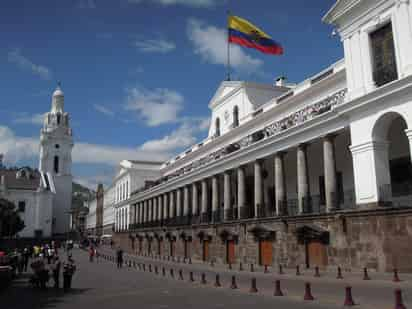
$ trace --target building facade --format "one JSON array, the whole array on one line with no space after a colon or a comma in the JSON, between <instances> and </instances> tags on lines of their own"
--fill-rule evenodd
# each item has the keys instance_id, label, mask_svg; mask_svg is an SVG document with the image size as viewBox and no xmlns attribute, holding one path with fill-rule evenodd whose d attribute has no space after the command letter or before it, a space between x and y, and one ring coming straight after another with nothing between
<instances>
[{"instance_id":1,"label":"building facade","mask_svg":"<svg viewBox=\"0 0 412 309\"><path fill-rule=\"evenodd\" d=\"M289 85L281 78L273 85L261 85L244 82L223 82L209 104L212 114L208 138L167 162L161 168L161 176L150 187L137 191L125 203L129 204L130 224L124 229L117 229L116 242L134 253L184 257L221 263L256 263L263 265L307 266L359 268L366 267L385 272L395 267L403 271L412 271L412 186L411 158L412 124L412 7L411 1L393 0L339 0L324 17L324 22L334 25L343 42L345 58L297 85Z\"/></svg>"},{"instance_id":2,"label":"building facade","mask_svg":"<svg viewBox=\"0 0 412 309\"><path fill-rule=\"evenodd\" d=\"M40 136L40 151L39 170L34 170L30 168L12 169L0 168L1 181L0 196L14 203L21 214L25 227L19 234L20 237L31 238L62 236L70 231L70 212L72 196L71 153L73 145L72 131L70 127L68 113L64 112L64 95L59 86L53 93L51 111L45 114L44 123Z\"/></svg>"}]
</instances>

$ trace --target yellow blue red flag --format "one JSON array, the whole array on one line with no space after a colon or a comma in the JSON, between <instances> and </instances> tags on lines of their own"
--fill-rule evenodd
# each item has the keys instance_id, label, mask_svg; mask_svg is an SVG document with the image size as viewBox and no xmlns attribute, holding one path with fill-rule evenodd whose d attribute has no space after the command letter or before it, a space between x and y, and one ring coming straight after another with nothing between
<instances>
[{"instance_id":1,"label":"yellow blue red flag","mask_svg":"<svg viewBox=\"0 0 412 309\"><path fill-rule=\"evenodd\" d=\"M244 19L237 16L229 16L228 18L229 42L250 48L253 48L267 54L282 55L284 51L281 45L275 41L267 34L257 27L248 21Z\"/></svg>"}]
</instances>

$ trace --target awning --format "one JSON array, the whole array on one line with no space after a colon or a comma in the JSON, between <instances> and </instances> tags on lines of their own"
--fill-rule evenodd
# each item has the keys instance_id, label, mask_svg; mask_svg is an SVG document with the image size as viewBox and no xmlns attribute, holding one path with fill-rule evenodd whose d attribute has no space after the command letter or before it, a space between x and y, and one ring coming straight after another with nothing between
<instances>
[{"instance_id":1,"label":"awning","mask_svg":"<svg viewBox=\"0 0 412 309\"><path fill-rule=\"evenodd\" d=\"M180 233L179 236L182 240L187 241L192 241L192 236L183 231L183 232Z\"/></svg>"},{"instance_id":2,"label":"awning","mask_svg":"<svg viewBox=\"0 0 412 309\"><path fill-rule=\"evenodd\" d=\"M206 231L205 231L202 230L197 233L197 237L201 240L211 240L213 237L213 235L212 235Z\"/></svg>"},{"instance_id":3,"label":"awning","mask_svg":"<svg viewBox=\"0 0 412 309\"><path fill-rule=\"evenodd\" d=\"M266 226L262 225L257 225L248 230L248 232L253 234L255 238L260 239L275 239L276 235L276 231Z\"/></svg>"},{"instance_id":4,"label":"awning","mask_svg":"<svg viewBox=\"0 0 412 309\"><path fill-rule=\"evenodd\" d=\"M165 238L170 240L174 241L178 238L177 237L175 232L168 231L170 232L166 232L165 234Z\"/></svg>"},{"instance_id":5,"label":"awning","mask_svg":"<svg viewBox=\"0 0 412 309\"><path fill-rule=\"evenodd\" d=\"M325 244L329 244L329 231L318 226L311 224L307 224L301 226L296 229L296 235L299 243L303 244L308 242L312 240L316 240L320 241Z\"/></svg>"},{"instance_id":6,"label":"awning","mask_svg":"<svg viewBox=\"0 0 412 309\"><path fill-rule=\"evenodd\" d=\"M232 240L237 241L239 237L238 234L232 231L227 229L223 229L219 234L220 238L224 241L228 241Z\"/></svg>"}]
</instances>

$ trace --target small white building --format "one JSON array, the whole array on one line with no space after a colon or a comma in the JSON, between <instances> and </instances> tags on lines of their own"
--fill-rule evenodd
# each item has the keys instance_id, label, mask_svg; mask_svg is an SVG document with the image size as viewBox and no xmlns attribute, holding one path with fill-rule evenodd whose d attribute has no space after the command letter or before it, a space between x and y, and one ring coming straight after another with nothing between
<instances>
[{"instance_id":1,"label":"small white building","mask_svg":"<svg viewBox=\"0 0 412 309\"><path fill-rule=\"evenodd\" d=\"M0 192L0 197L4 198L15 203L24 221L25 227L19 234L20 237L49 237L67 234L70 228L70 210L72 199L71 153L73 145L72 131L69 124L69 115L64 110L64 95L59 86L53 94L51 111L45 114L44 125L41 130L40 141L40 155L39 170L34 170L30 168L12 169L0 168L1 177Z\"/></svg>"}]
</instances>

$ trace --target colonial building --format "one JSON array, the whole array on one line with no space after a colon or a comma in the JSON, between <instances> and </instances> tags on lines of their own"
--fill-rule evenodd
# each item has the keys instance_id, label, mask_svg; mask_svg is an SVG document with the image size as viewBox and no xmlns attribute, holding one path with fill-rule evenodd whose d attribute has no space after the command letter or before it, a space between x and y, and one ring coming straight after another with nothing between
<instances>
[{"instance_id":1,"label":"colonial building","mask_svg":"<svg viewBox=\"0 0 412 309\"><path fill-rule=\"evenodd\" d=\"M412 110L412 2L400 0L339 0L324 17L324 22L334 25L343 42L345 58L296 85L287 85L282 78L274 85L227 81L222 83L210 102L211 122L208 138L162 165L160 178L148 188L136 192L124 202L130 206L130 225L124 224L116 235L116 241L134 253L184 257L221 263L257 263L264 265L306 266L359 268L368 267L383 271L396 267L404 271L412 271L412 174L411 170Z\"/></svg>"},{"instance_id":2,"label":"colonial building","mask_svg":"<svg viewBox=\"0 0 412 309\"><path fill-rule=\"evenodd\" d=\"M120 162L118 171L111 185L105 190L99 185L96 198L90 201L89 206L89 213L87 217L87 229L89 234L99 236L106 235L110 235L115 231L125 231L130 223L130 206L127 202L133 192L149 184L160 177L160 168L162 163L158 162L144 162L129 160L124 160Z\"/></svg>"},{"instance_id":3,"label":"colonial building","mask_svg":"<svg viewBox=\"0 0 412 309\"><path fill-rule=\"evenodd\" d=\"M13 169L0 168L1 177L0 196L15 203L24 221L25 227L19 234L20 237L48 237L64 235L70 230L70 211L72 196L71 153L73 145L72 131L69 124L69 115L64 110L64 95L59 86L53 94L51 111L45 114L44 124L40 136L40 155L39 170L33 170L29 168Z\"/></svg>"}]
</instances>

